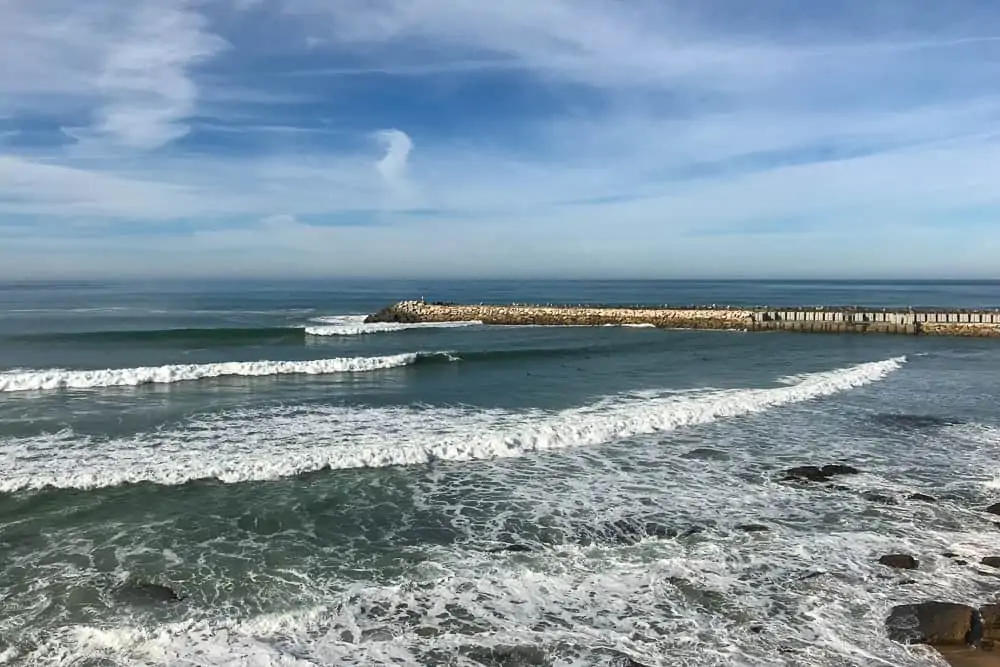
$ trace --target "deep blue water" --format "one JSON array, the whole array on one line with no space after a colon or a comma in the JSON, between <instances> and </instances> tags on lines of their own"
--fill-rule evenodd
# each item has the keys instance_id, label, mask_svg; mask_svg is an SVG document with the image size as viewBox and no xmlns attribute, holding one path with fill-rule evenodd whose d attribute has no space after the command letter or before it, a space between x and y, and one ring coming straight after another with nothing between
<instances>
[{"instance_id":1,"label":"deep blue water","mask_svg":"<svg viewBox=\"0 0 1000 667\"><path fill-rule=\"evenodd\" d=\"M822 665L927 664L927 654L888 642L881 623L890 605L932 596L981 602L996 577L981 567L956 565L941 553L954 550L973 563L995 551L995 527L978 510L996 500L1000 484L996 340L679 331L607 327L365 327L362 316L403 298L464 302L999 307L1000 282L479 282L52 284L0 285L0 652L15 664L373 664L534 665L607 664L626 655L643 664L785 664ZM864 471L833 488L777 482L788 465L848 462ZM880 554L903 550L922 560L909 585L875 562ZM144 599L136 582L168 585L185 597L175 603ZM916 490L939 498L931 504L906 500ZM744 532L744 523L764 524L768 531Z\"/></svg>"}]
</instances>

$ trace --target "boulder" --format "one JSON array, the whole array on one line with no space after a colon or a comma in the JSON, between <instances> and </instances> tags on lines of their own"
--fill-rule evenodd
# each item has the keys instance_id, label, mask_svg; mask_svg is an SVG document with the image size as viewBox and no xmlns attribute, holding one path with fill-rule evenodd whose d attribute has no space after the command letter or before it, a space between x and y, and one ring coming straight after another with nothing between
<instances>
[{"instance_id":1,"label":"boulder","mask_svg":"<svg viewBox=\"0 0 1000 667\"><path fill-rule=\"evenodd\" d=\"M885 494L875 491L867 491L861 494L862 498L871 502L889 505L896 505L897 503L896 499Z\"/></svg>"},{"instance_id":2,"label":"boulder","mask_svg":"<svg viewBox=\"0 0 1000 667\"><path fill-rule=\"evenodd\" d=\"M996 515L1000 515L1000 501L986 508L985 511L988 513Z\"/></svg>"},{"instance_id":3,"label":"boulder","mask_svg":"<svg viewBox=\"0 0 1000 667\"><path fill-rule=\"evenodd\" d=\"M1000 568L1000 556L986 556L981 559L981 564L990 567L996 568Z\"/></svg>"},{"instance_id":4,"label":"boulder","mask_svg":"<svg viewBox=\"0 0 1000 667\"><path fill-rule=\"evenodd\" d=\"M785 480L808 481L815 481L824 482L828 480L829 476L824 474L819 466L800 466L789 469L785 471Z\"/></svg>"},{"instance_id":5,"label":"boulder","mask_svg":"<svg viewBox=\"0 0 1000 667\"><path fill-rule=\"evenodd\" d=\"M905 554L890 554L879 557L879 563L885 566L897 569L917 569L919 563L913 556Z\"/></svg>"},{"instance_id":6,"label":"boulder","mask_svg":"<svg viewBox=\"0 0 1000 667\"><path fill-rule=\"evenodd\" d=\"M838 475L853 475L860 474L860 470L848 465L840 464L829 464L823 466L820 470L827 477Z\"/></svg>"},{"instance_id":7,"label":"boulder","mask_svg":"<svg viewBox=\"0 0 1000 667\"><path fill-rule=\"evenodd\" d=\"M784 481L802 481L825 482L829 481L832 477L840 475L852 475L859 474L860 470L848 465L840 464L828 464L821 467L811 465L794 467L785 471Z\"/></svg>"},{"instance_id":8,"label":"boulder","mask_svg":"<svg viewBox=\"0 0 1000 667\"><path fill-rule=\"evenodd\" d=\"M967 605L945 602L932 601L920 603L896 606L891 611L886 621L886 626L889 638L897 642L909 644L913 643L928 644L934 646L959 646L978 643L982 637L983 623L979 611Z\"/></svg>"}]
</instances>

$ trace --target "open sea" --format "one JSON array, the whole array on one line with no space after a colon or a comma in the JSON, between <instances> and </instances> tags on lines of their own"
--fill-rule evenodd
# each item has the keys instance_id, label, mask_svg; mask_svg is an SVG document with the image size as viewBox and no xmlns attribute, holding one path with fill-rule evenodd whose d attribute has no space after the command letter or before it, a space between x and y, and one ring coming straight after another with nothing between
<instances>
[{"instance_id":1,"label":"open sea","mask_svg":"<svg viewBox=\"0 0 1000 667\"><path fill-rule=\"evenodd\" d=\"M882 625L891 605L933 599L980 604L997 591L998 571L978 565L980 557L1000 554L1000 530L981 509L1000 499L1000 348L998 340L669 330L637 327L496 327L470 323L439 325L362 324L363 316L402 298L475 302L1000 307L1000 283L724 282L220 282L144 284L60 283L0 285L0 664L80 666L145 665L299 667L322 665L582 666L689 665L907 666L944 664L930 650L889 642ZM780 482L788 466L845 463L862 470L831 485ZM890 570L876 561L888 553L912 553L921 563L915 571ZM911 500L913 492L932 495L937 502Z\"/></svg>"}]
</instances>

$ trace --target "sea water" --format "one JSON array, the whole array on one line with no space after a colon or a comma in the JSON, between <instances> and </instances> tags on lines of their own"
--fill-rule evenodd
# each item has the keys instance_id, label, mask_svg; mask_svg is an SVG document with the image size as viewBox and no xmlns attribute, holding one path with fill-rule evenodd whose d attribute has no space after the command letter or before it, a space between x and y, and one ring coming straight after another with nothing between
<instances>
[{"instance_id":1,"label":"sea water","mask_svg":"<svg viewBox=\"0 0 1000 667\"><path fill-rule=\"evenodd\" d=\"M0 662L26 665L923 665L938 659L926 649L893 644L882 626L891 605L930 599L980 604L996 589L997 573L976 563L999 552L997 527L981 509L1000 498L1000 348L995 340L717 331L670 331L637 327L499 327L470 322L442 325L364 324L364 315L405 297L468 303L1000 306L1000 285L993 283L685 282L243 282L194 284L49 283L0 285ZM794 465L845 463L863 471L830 485L782 483L782 471ZM877 563L887 553L912 553L921 566L901 574ZM171 588L181 600L146 599L122 593L149 583ZM919 491L937 502L910 500Z\"/></svg>"}]
</instances>

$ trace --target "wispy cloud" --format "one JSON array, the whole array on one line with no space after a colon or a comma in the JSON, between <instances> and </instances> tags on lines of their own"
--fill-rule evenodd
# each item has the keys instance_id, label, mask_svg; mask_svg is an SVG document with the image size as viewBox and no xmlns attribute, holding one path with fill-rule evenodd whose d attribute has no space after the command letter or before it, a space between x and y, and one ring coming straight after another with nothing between
<instances>
[{"instance_id":1,"label":"wispy cloud","mask_svg":"<svg viewBox=\"0 0 1000 667\"><path fill-rule=\"evenodd\" d=\"M388 254L402 253L425 238L446 238L445 249L428 248L392 265L395 272L463 274L546 271L568 275L581 265L601 274L761 273L794 248L809 248L811 262L782 262L782 271L843 271L846 252L854 272L935 268L934 248L945 247L967 267L986 267L990 243L962 238L962 218L974 214L978 230L999 205L988 177L1000 166L1000 99L993 90L1000 71L1000 10L967 0L916 10L904 0L762 3L559 0L489 3L470 0L145 0L141 2L39 0L0 6L0 196L0 220L18 218L17 233L0 244L0 266L10 273L67 264L78 271L136 269L171 271L173 251L208 269L236 266L218 258L239 255L248 272L378 272ZM857 239L884 245L892 238L906 238L913 249L882 265ZM95 263L87 246L102 233L108 256ZM157 231L155 244L143 236L142 227Z\"/></svg>"}]
</instances>

